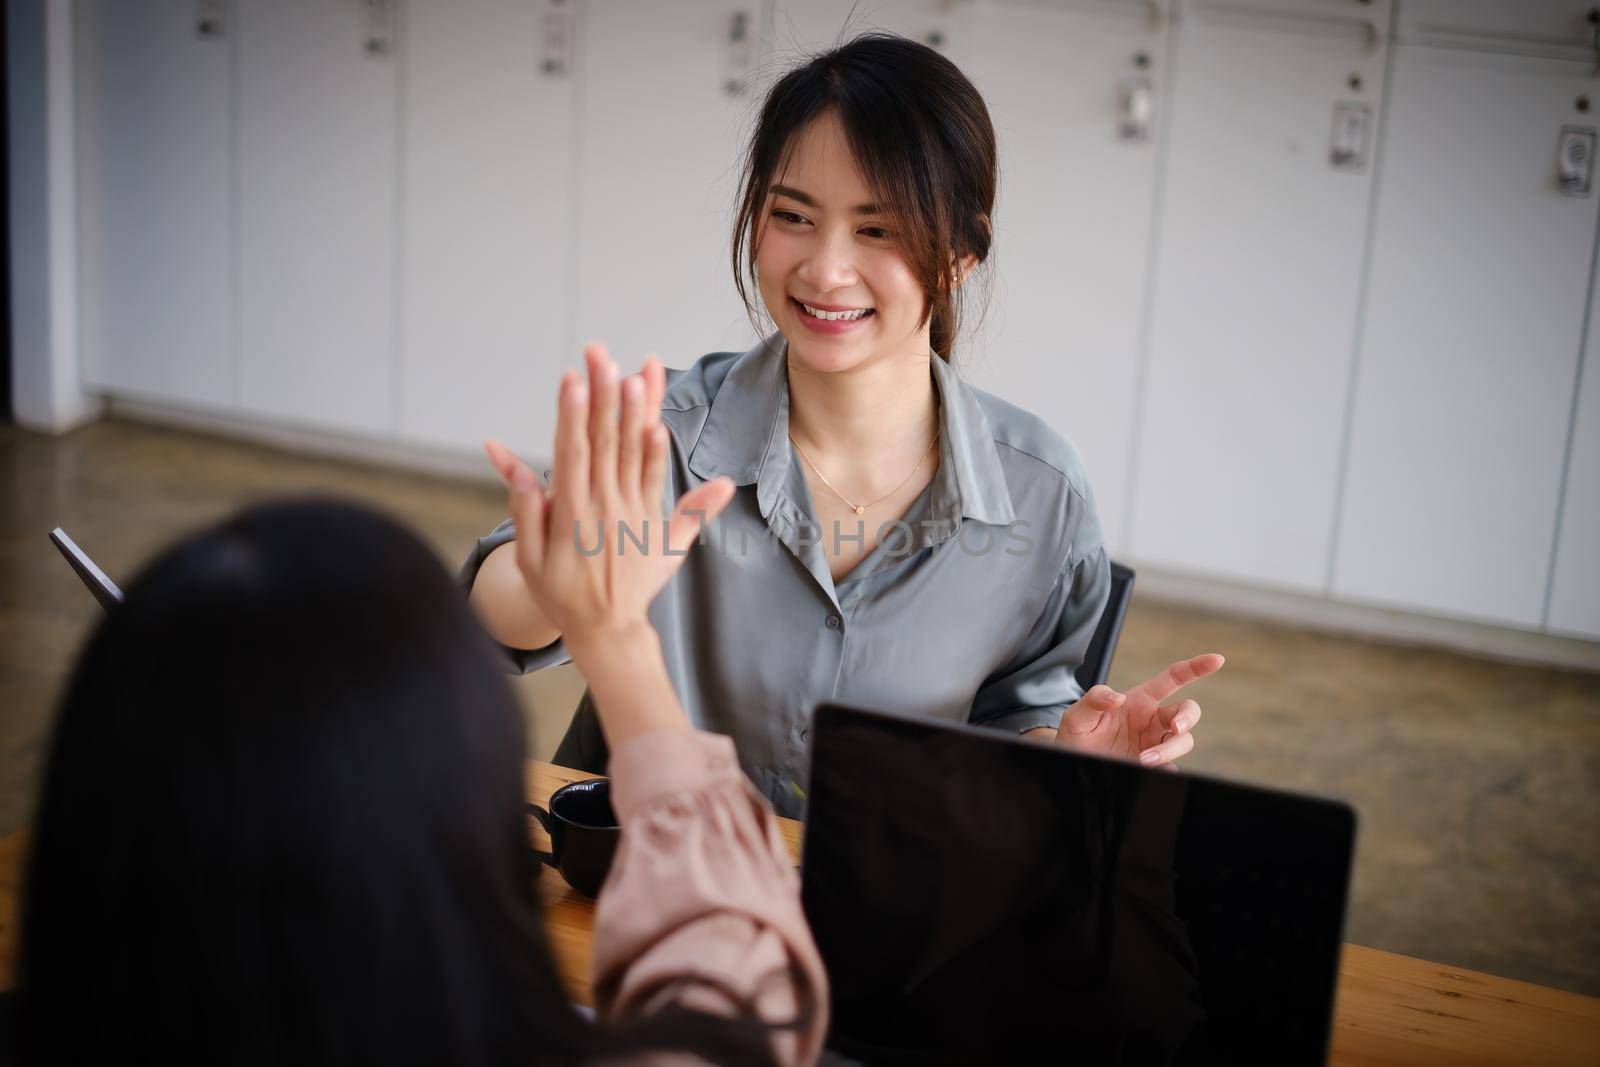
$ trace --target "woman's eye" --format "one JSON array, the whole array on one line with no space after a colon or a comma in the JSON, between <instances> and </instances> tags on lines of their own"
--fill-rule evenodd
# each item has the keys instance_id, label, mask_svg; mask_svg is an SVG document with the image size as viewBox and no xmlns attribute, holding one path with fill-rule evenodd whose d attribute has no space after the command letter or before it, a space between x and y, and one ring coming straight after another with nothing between
<instances>
[{"instance_id":1,"label":"woman's eye","mask_svg":"<svg viewBox=\"0 0 1600 1067\"><path fill-rule=\"evenodd\" d=\"M800 223L805 221L803 217L793 212L780 209L771 212L771 216L786 222L793 223Z\"/></svg>"},{"instance_id":2,"label":"woman's eye","mask_svg":"<svg viewBox=\"0 0 1600 1067\"><path fill-rule=\"evenodd\" d=\"M860 232L869 237L876 238L887 238L890 236L889 231L881 227L865 227Z\"/></svg>"}]
</instances>

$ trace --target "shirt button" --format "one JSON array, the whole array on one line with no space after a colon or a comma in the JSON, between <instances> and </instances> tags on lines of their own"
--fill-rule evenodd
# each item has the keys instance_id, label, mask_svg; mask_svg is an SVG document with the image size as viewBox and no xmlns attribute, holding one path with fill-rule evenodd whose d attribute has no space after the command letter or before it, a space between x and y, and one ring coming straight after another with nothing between
<instances>
[{"instance_id":1,"label":"shirt button","mask_svg":"<svg viewBox=\"0 0 1600 1067\"><path fill-rule=\"evenodd\" d=\"M826 628L837 631L842 627L842 621L838 615L831 614L826 617Z\"/></svg>"}]
</instances>

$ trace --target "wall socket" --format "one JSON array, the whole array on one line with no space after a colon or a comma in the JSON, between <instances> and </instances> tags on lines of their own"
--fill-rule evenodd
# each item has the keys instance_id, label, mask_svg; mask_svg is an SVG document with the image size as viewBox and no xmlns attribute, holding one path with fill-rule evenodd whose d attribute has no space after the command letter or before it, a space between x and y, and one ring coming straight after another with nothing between
<instances>
[{"instance_id":1,"label":"wall socket","mask_svg":"<svg viewBox=\"0 0 1600 1067\"><path fill-rule=\"evenodd\" d=\"M1594 129L1564 125L1561 130L1558 151L1558 183L1564 195L1575 197L1588 197L1592 186L1593 157L1595 148L1596 133Z\"/></svg>"}]
</instances>

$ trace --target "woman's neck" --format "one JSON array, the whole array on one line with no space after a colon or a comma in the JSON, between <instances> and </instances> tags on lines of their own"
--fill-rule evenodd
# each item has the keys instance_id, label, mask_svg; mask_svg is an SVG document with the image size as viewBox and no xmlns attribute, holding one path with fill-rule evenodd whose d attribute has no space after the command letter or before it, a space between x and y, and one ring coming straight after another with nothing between
<instances>
[{"instance_id":1,"label":"woman's neck","mask_svg":"<svg viewBox=\"0 0 1600 1067\"><path fill-rule=\"evenodd\" d=\"M789 432L805 453L836 481L844 477L863 488L874 488L885 482L892 485L906 474L902 468L924 453L938 428L936 393L932 378L930 350L911 348L911 354L869 359L846 371L818 372L790 362L788 369L790 401Z\"/></svg>"}]
</instances>

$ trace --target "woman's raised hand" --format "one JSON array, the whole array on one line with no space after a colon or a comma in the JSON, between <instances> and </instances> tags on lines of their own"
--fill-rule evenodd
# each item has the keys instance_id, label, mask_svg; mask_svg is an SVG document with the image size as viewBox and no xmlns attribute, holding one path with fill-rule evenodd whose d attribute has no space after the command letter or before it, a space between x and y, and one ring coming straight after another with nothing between
<instances>
[{"instance_id":1,"label":"woman's raised hand","mask_svg":"<svg viewBox=\"0 0 1600 1067\"><path fill-rule=\"evenodd\" d=\"M543 488L533 471L498 442L486 442L486 451L509 488L510 512L517 526L516 561L536 608L569 639L620 630L645 619L649 604L668 581L703 528L731 501L735 485L727 478L712 479L682 495L668 517L663 497L669 442L659 416L666 374L659 360L650 356L639 374L620 379L617 367L602 344L589 344L584 350L588 378L569 370L561 379L554 468L549 489Z\"/></svg>"},{"instance_id":2,"label":"woman's raised hand","mask_svg":"<svg viewBox=\"0 0 1600 1067\"><path fill-rule=\"evenodd\" d=\"M1136 760L1148 765L1174 769L1174 761L1194 748L1192 730L1201 718L1201 706L1191 698L1167 706L1161 703L1185 685L1220 670L1226 660L1219 654L1207 653L1174 663L1150 679L1122 693L1102 684L1093 687L1064 713L1055 737L1056 743L1090 753Z\"/></svg>"}]
</instances>

